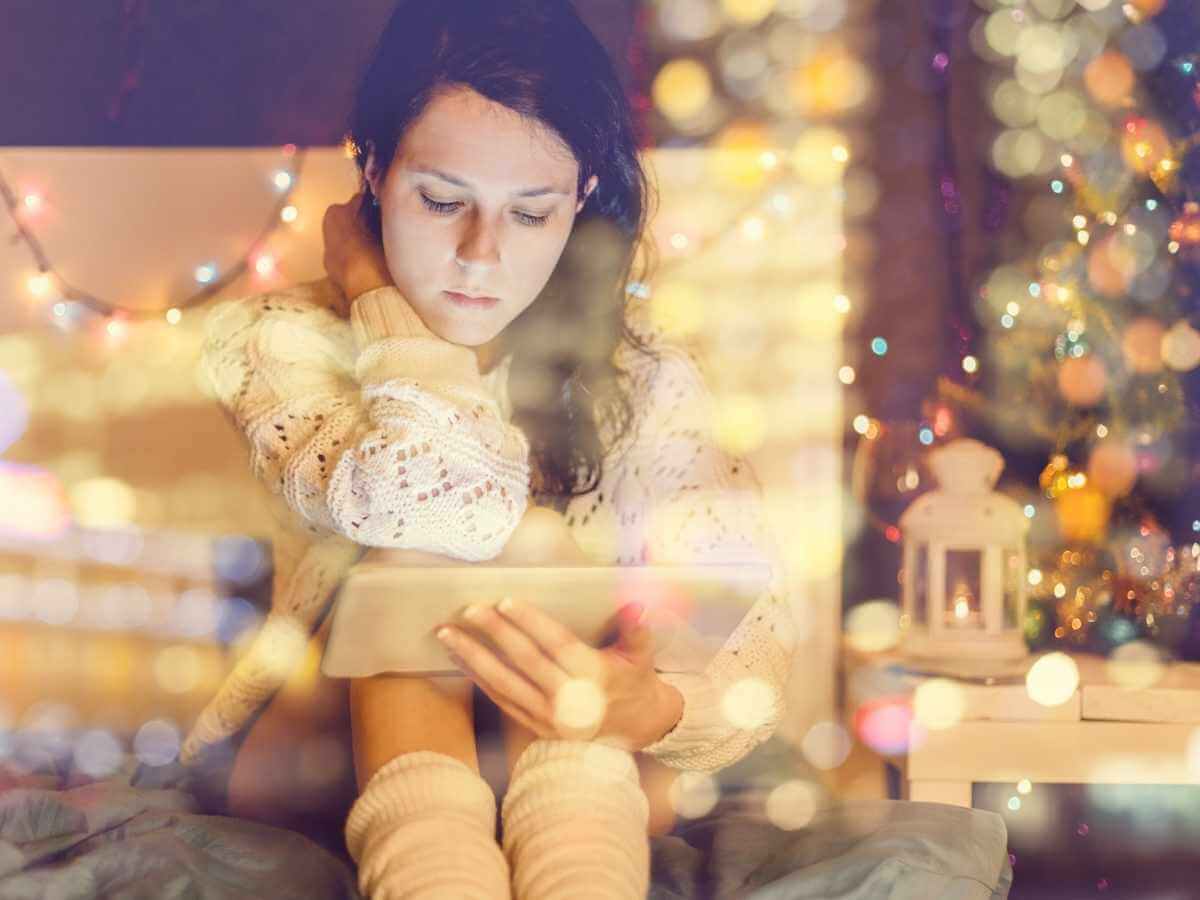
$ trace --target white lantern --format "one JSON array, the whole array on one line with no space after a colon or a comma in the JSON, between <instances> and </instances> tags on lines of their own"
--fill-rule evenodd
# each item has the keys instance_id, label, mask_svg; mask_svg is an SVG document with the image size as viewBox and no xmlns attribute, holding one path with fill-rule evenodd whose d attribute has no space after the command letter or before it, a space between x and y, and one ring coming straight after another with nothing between
<instances>
[{"instance_id":1,"label":"white lantern","mask_svg":"<svg viewBox=\"0 0 1200 900\"><path fill-rule=\"evenodd\" d=\"M978 441L960 438L929 453L929 461L940 487L917 498L899 519L903 537L903 649L914 656L987 658L995 660L1018 659L1027 655L1022 626L1026 605L1026 536L1030 523L1015 500L993 490L1005 463L999 452Z\"/></svg>"}]
</instances>

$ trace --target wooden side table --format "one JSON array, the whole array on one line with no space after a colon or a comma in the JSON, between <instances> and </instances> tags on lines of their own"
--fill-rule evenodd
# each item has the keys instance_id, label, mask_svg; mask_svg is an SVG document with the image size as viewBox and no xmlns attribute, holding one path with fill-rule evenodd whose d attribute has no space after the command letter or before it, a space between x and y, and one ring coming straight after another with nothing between
<instances>
[{"instance_id":1,"label":"wooden side table","mask_svg":"<svg viewBox=\"0 0 1200 900\"><path fill-rule=\"evenodd\" d=\"M1023 677L1038 656L1034 655L991 683L953 679L963 690L964 714L957 723L943 730L912 726L907 754L879 754L901 768L906 799L971 806L973 782L1121 784L1200 784L1200 664L1176 662L1165 665L1161 677L1150 687L1127 687L1113 680L1105 658L1081 654L1073 657L1081 675L1078 688L1062 705L1045 707L1029 698ZM873 688L886 683L888 696L911 698L919 684L937 675L897 669L918 665L896 653L862 653L844 645L841 670L843 711L849 720Z\"/></svg>"}]
</instances>

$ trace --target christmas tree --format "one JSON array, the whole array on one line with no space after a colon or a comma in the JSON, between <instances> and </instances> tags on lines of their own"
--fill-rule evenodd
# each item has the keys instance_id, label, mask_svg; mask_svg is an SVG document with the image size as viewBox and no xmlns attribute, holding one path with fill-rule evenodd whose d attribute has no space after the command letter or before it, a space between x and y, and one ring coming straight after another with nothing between
<instances>
[{"instance_id":1,"label":"christmas tree","mask_svg":"<svg viewBox=\"0 0 1200 900\"><path fill-rule=\"evenodd\" d=\"M1032 645L1105 651L1135 638L1147 638L1189 659L1200 656L1200 314L1200 7L1184 0L1033 0L1029 4L994 0L971 34L977 51L997 64L989 101L1003 127L992 144L992 162L1003 174L1041 186L1025 207L1025 256L1007 259L992 270L974 297L982 364L963 385L946 385L944 394L973 411L988 440L1004 451L1013 474L1026 480L1026 514L1032 518L1029 637Z\"/></svg>"}]
</instances>

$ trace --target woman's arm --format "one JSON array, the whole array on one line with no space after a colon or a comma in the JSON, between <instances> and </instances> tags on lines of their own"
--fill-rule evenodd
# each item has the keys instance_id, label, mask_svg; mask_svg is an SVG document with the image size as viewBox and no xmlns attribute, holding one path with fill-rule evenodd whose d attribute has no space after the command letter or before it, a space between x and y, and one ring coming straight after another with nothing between
<instances>
[{"instance_id":1,"label":"woman's arm","mask_svg":"<svg viewBox=\"0 0 1200 900\"><path fill-rule=\"evenodd\" d=\"M335 532L361 545L417 549L476 561L496 556L524 513L528 492L528 443L520 430L506 422L496 400L481 379L471 350L433 336L393 285L374 289L352 301L349 325L312 298L333 290L328 281L219 304L208 318L202 364L218 398L249 439L253 472L274 492L281 495L314 534Z\"/></svg>"},{"instance_id":2,"label":"woman's arm","mask_svg":"<svg viewBox=\"0 0 1200 900\"><path fill-rule=\"evenodd\" d=\"M684 699L681 719L664 737L642 750L670 768L712 771L734 764L775 732L785 708L785 692L796 642L795 626L782 579L782 568L763 516L761 486L746 462L723 451L713 438L711 398L696 358L683 347L660 346L661 361L648 388L646 463L642 464L649 503L646 544L648 563L764 565L771 570L771 581L702 673L659 672L660 679L677 689Z\"/></svg>"}]
</instances>

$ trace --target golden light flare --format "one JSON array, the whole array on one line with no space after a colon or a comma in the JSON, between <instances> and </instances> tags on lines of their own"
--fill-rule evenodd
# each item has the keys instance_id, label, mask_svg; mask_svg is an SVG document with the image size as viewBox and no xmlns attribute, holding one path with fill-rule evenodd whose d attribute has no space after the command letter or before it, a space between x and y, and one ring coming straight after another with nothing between
<instances>
[{"instance_id":1,"label":"golden light flare","mask_svg":"<svg viewBox=\"0 0 1200 900\"><path fill-rule=\"evenodd\" d=\"M688 337L699 333L705 324L706 318L706 306L698 290L689 284L676 281L665 283L658 288L649 300L650 319L655 326L663 330L666 335L674 337Z\"/></svg>"},{"instance_id":2,"label":"golden light flare","mask_svg":"<svg viewBox=\"0 0 1200 900\"><path fill-rule=\"evenodd\" d=\"M813 53L792 71L788 81L788 93L799 114L816 116L836 114L858 107L869 98L873 85L870 72L856 57L841 46L832 45Z\"/></svg>"},{"instance_id":3,"label":"golden light flare","mask_svg":"<svg viewBox=\"0 0 1200 900\"><path fill-rule=\"evenodd\" d=\"M714 437L722 449L733 455L745 455L759 448L765 439L768 426L765 405L758 395L747 393L735 393L716 396L714 404Z\"/></svg>"},{"instance_id":4,"label":"golden light flare","mask_svg":"<svg viewBox=\"0 0 1200 900\"><path fill-rule=\"evenodd\" d=\"M913 694L913 711L915 719L930 730L945 730L958 724L964 717L966 710L966 699L962 686L948 679L942 678L932 678L921 683Z\"/></svg>"},{"instance_id":5,"label":"golden light flare","mask_svg":"<svg viewBox=\"0 0 1200 900\"><path fill-rule=\"evenodd\" d=\"M1128 167L1139 174L1146 175L1159 168L1161 163L1172 159L1172 143L1163 127L1155 120L1135 117L1128 120L1122 130L1121 147L1123 157Z\"/></svg>"},{"instance_id":6,"label":"golden light flare","mask_svg":"<svg viewBox=\"0 0 1200 900\"><path fill-rule=\"evenodd\" d=\"M1200 365L1200 333L1185 319L1177 322L1164 334L1161 349L1163 361L1171 369L1178 372L1188 372Z\"/></svg>"},{"instance_id":7,"label":"golden light flare","mask_svg":"<svg viewBox=\"0 0 1200 900\"><path fill-rule=\"evenodd\" d=\"M1088 63L1083 72L1084 84L1088 92L1098 103L1110 107L1121 107L1130 96L1135 86L1136 76L1127 58L1118 51L1109 49L1099 54Z\"/></svg>"},{"instance_id":8,"label":"golden light flare","mask_svg":"<svg viewBox=\"0 0 1200 900\"><path fill-rule=\"evenodd\" d=\"M594 732L603 720L607 707L607 698L599 686L592 679L578 678L570 678L563 684L555 695L554 704L554 716L556 723L572 731Z\"/></svg>"},{"instance_id":9,"label":"golden light flare","mask_svg":"<svg viewBox=\"0 0 1200 900\"><path fill-rule=\"evenodd\" d=\"M709 170L721 183L736 187L750 189L762 184L770 171L778 161L774 153L769 155L776 163L764 167L764 159L769 151L767 130L758 123L737 121L724 128L713 143L714 152L709 155Z\"/></svg>"},{"instance_id":10,"label":"golden light flare","mask_svg":"<svg viewBox=\"0 0 1200 900\"><path fill-rule=\"evenodd\" d=\"M713 85L708 69L698 60L685 57L673 60L665 64L655 77L652 86L651 94L656 107L668 118L678 121L690 119L702 112L713 98Z\"/></svg>"},{"instance_id":11,"label":"golden light flare","mask_svg":"<svg viewBox=\"0 0 1200 900\"><path fill-rule=\"evenodd\" d=\"M1108 383L1108 374L1102 362L1095 355L1089 354L1082 357L1071 357L1060 363L1057 375L1057 385L1064 399L1073 406L1082 407L1094 406L1104 398Z\"/></svg>"},{"instance_id":12,"label":"golden light flare","mask_svg":"<svg viewBox=\"0 0 1200 900\"><path fill-rule=\"evenodd\" d=\"M683 771L672 782L668 791L668 799L672 807L680 817L695 819L707 815L716 805L720 798L720 787L712 776L703 772Z\"/></svg>"},{"instance_id":13,"label":"golden light flare","mask_svg":"<svg viewBox=\"0 0 1200 900\"><path fill-rule=\"evenodd\" d=\"M790 156L790 163L801 179L812 184L823 185L834 184L841 180L848 156L849 141L845 134L835 128L819 126L806 129L793 146Z\"/></svg>"},{"instance_id":14,"label":"golden light flare","mask_svg":"<svg viewBox=\"0 0 1200 900\"><path fill-rule=\"evenodd\" d=\"M81 481L69 489L68 494L73 516L76 522L86 528L106 528L126 525L134 521L136 513L136 496L130 485L120 479L100 477Z\"/></svg>"},{"instance_id":15,"label":"golden light flare","mask_svg":"<svg viewBox=\"0 0 1200 900\"><path fill-rule=\"evenodd\" d=\"M1162 352L1162 344L1166 331L1164 327L1158 320L1148 317L1139 317L1131 322L1125 327L1121 340L1121 347L1126 364L1131 371L1140 374L1153 374L1161 371L1163 365Z\"/></svg>"},{"instance_id":16,"label":"golden light flare","mask_svg":"<svg viewBox=\"0 0 1200 900\"><path fill-rule=\"evenodd\" d=\"M1127 495L1132 489L1138 477L1138 466L1137 457L1131 445L1115 437L1109 437L1099 442L1093 449L1088 461L1087 472L1089 481L1097 490L1114 499Z\"/></svg>"},{"instance_id":17,"label":"golden light flare","mask_svg":"<svg viewBox=\"0 0 1200 900\"><path fill-rule=\"evenodd\" d=\"M873 600L855 605L847 615L844 630L847 642L856 650L867 653L878 652L895 647L900 641L900 608L894 603L887 600Z\"/></svg>"},{"instance_id":18,"label":"golden light flare","mask_svg":"<svg viewBox=\"0 0 1200 900\"><path fill-rule=\"evenodd\" d=\"M1104 295L1114 298L1125 295L1132 280L1138 272L1138 260L1134 247L1113 234L1094 247L1088 257L1087 272L1088 280L1092 287Z\"/></svg>"},{"instance_id":19,"label":"golden light flare","mask_svg":"<svg viewBox=\"0 0 1200 900\"><path fill-rule=\"evenodd\" d=\"M822 770L832 770L842 765L848 757L853 745L853 741L847 729L837 722L823 721L815 724L807 731L801 743L801 750L807 761L815 767Z\"/></svg>"},{"instance_id":20,"label":"golden light flare","mask_svg":"<svg viewBox=\"0 0 1200 900\"><path fill-rule=\"evenodd\" d=\"M1044 655L1037 659L1027 672L1026 679L1026 689L1029 697L1041 706L1052 707L1059 706L1071 699L1079 685L1079 672L1075 661L1065 653L1055 651Z\"/></svg>"},{"instance_id":21,"label":"golden light flare","mask_svg":"<svg viewBox=\"0 0 1200 900\"><path fill-rule=\"evenodd\" d=\"M721 0L721 6L726 15L738 25L745 26L755 25L767 18L775 9L777 0Z\"/></svg>"},{"instance_id":22,"label":"golden light flare","mask_svg":"<svg viewBox=\"0 0 1200 900\"><path fill-rule=\"evenodd\" d=\"M1069 542L1090 543L1101 540L1106 534L1111 511L1111 500L1102 492L1092 485L1085 485L1078 488L1066 490L1054 499L1054 505L1058 530L1063 539Z\"/></svg>"},{"instance_id":23,"label":"golden light flare","mask_svg":"<svg viewBox=\"0 0 1200 900\"><path fill-rule=\"evenodd\" d=\"M773 718L779 699L774 688L760 677L748 676L735 682L725 690L720 703L722 713L728 722L740 729L750 730L761 727Z\"/></svg>"},{"instance_id":24,"label":"golden light flare","mask_svg":"<svg viewBox=\"0 0 1200 900\"><path fill-rule=\"evenodd\" d=\"M765 812L769 821L781 830L797 830L805 827L811 823L818 810L822 794L820 788L810 782L797 779L791 779L773 788L767 796L765 803Z\"/></svg>"},{"instance_id":25,"label":"golden light flare","mask_svg":"<svg viewBox=\"0 0 1200 900\"><path fill-rule=\"evenodd\" d=\"M155 655L153 666L155 678L161 688L169 693L186 694L196 689L200 683L201 665L197 650L193 647L185 645L173 645L162 649Z\"/></svg>"},{"instance_id":26,"label":"golden light flare","mask_svg":"<svg viewBox=\"0 0 1200 900\"><path fill-rule=\"evenodd\" d=\"M1111 681L1125 689L1146 689L1158 684L1166 675L1167 667L1162 650L1145 640L1135 640L1118 646L1108 658L1105 665L1106 674Z\"/></svg>"}]
</instances>

